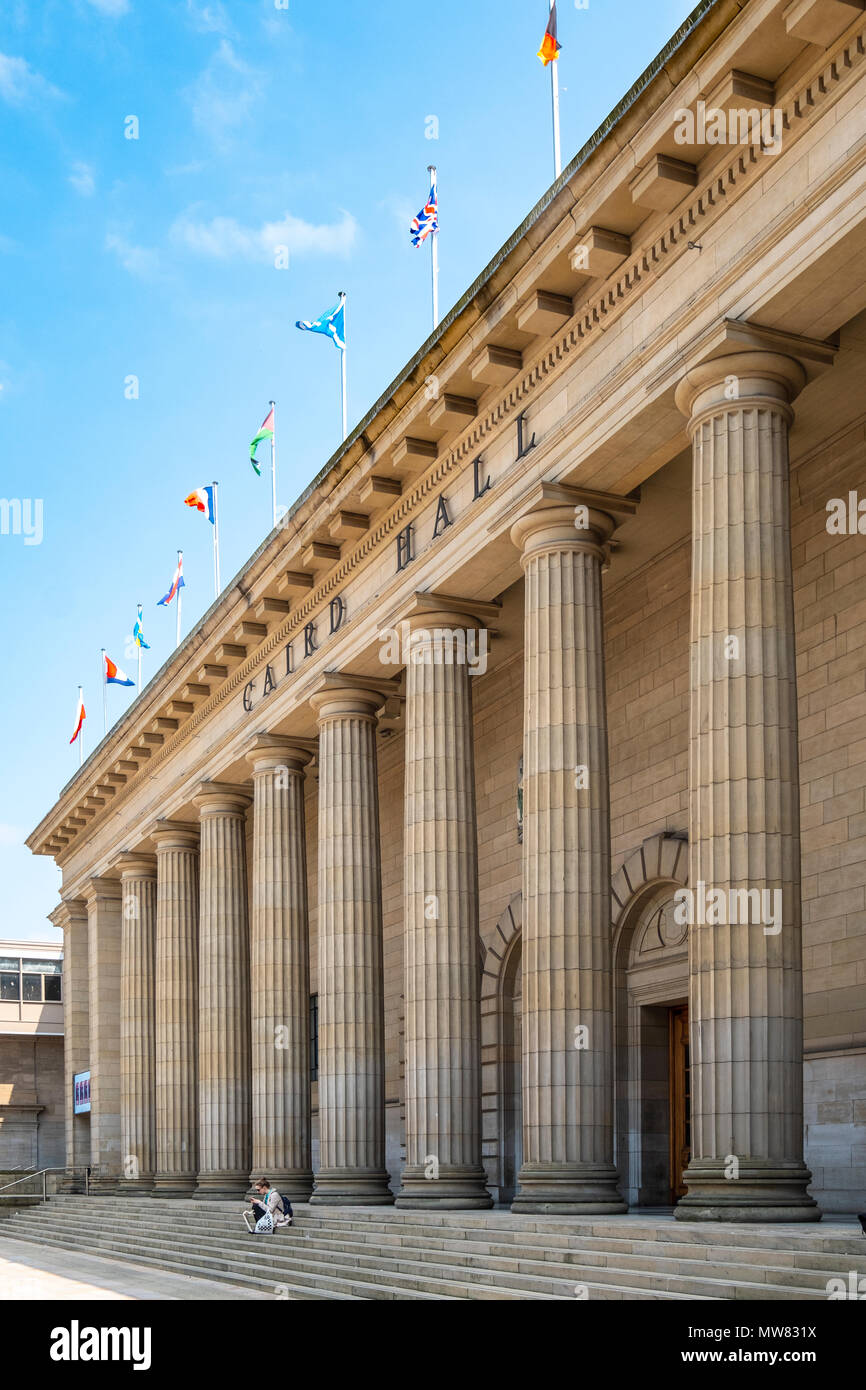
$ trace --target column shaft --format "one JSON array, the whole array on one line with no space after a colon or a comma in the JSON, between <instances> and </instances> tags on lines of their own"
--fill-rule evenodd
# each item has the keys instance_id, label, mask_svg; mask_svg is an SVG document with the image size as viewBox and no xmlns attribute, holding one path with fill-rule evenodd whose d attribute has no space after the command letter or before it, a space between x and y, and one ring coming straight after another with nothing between
<instances>
[{"instance_id":1,"label":"column shaft","mask_svg":"<svg viewBox=\"0 0 866 1390\"><path fill-rule=\"evenodd\" d=\"M689 1190L675 1213L683 1220L816 1220L821 1213L805 1190L811 1176L803 1163L802 973L797 702L787 438L793 398L806 378L797 361L767 353L748 352L702 365L688 374L678 391L678 404L690 415L693 441L693 542L690 770L690 887L695 896L690 938L690 1012L692 1091L692 1156L685 1178Z\"/></svg>"},{"instance_id":2,"label":"column shaft","mask_svg":"<svg viewBox=\"0 0 866 1390\"><path fill-rule=\"evenodd\" d=\"M66 1163L70 1171L62 1187L67 1191L83 1191L85 1182L84 1168L90 1164L90 1115L74 1113L74 1076L89 1069L89 967L88 963L87 906L83 899L62 902L49 919L64 932L62 988L64 1041L65 1119Z\"/></svg>"},{"instance_id":3,"label":"column shaft","mask_svg":"<svg viewBox=\"0 0 866 1390\"><path fill-rule=\"evenodd\" d=\"M296 1201L308 1201L312 1192L310 1085L310 984L304 789L304 769L312 753L288 741L261 735L248 758L253 767L254 805L251 934L252 1138L252 1177L267 1177L278 1189Z\"/></svg>"},{"instance_id":4,"label":"column shaft","mask_svg":"<svg viewBox=\"0 0 866 1390\"><path fill-rule=\"evenodd\" d=\"M124 864L121 875L122 899L121 1004L121 1092L122 1190L136 1193L152 1190L156 1165L155 1018L155 960L157 896L156 859L149 857Z\"/></svg>"},{"instance_id":5,"label":"column shaft","mask_svg":"<svg viewBox=\"0 0 866 1390\"><path fill-rule=\"evenodd\" d=\"M205 784L196 800L201 812L199 1006L199 1171L196 1195L203 1198L242 1196L247 1191L250 1171L250 969L245 830L245 810L251 798L241 789Z\"/></svg>"},{"instance_id":6,"label":"column shaft","mask_svg":"<svg viewBox=\"0 0 866 1390\"><path fill-rule=\"evenodd\" d=\"M85 888L88 910L89 1035L91 1083L91 1162L93 1166L92 1186L96 1192L114 1193L121 1174L121 1060L120 1037L121 941L121 890L119 882L108 879L92 879Z\"/></svg>"},{"instance_id":7,"label":"column shaft","mask_svg":"<svg viewBox=\"0 0 866 1390\"><path fill-rule=\"evenodd\" d=\"M530 514L515 525L511 536L522 546L525 577L524 885L523 890L523 1159L514 1211L588 1214L624 1212L613 1161L613 1098L609 784L601 586L602 547L614 527L609 516L592 511L578 531L573 507L555 507Z\"/></svg>"},{"instance_id":8,"label":"column shaft","mask_svg":"<svg viewBox=\"0 0 866 1390\"><path fill-rule=\"evenodd\" d=\"M311 697L319 715L319 1080L320 1166L312 1199L313 1204L378 1205L393 1202L385 1167L383 954L377 768L375 741L376 715L383 698L372 690L327 689Z\"/></svg>"},{"instance_id":9,"label":"column shaft","mask_svg":"<svg viewBox=\"0 0 866 1390\"><path fill-rule=\"evenodd\" d=\"M492 1205L481 1160L480 956L479 952L477 858L471 679L465 655L467 619L450 613L426 613L412 621L412 643L406 673L405 829L404 919L406 1163L396 1204L403 1207L484 1208Z\"/></svg>"},{"instance_id":10,"label":"column shaft","mask_svg":"<svg viewBox=\"0 0 866 1390\"><path fill-rule=\"evenodd\" d=\"M156 1001L155 1089L156 1093L156 1171L153 1194L162 1197L192 1196L198 1171L198 957L199 829L161 821L152 835L157 847Z\"/></svg>"}]
</instances>

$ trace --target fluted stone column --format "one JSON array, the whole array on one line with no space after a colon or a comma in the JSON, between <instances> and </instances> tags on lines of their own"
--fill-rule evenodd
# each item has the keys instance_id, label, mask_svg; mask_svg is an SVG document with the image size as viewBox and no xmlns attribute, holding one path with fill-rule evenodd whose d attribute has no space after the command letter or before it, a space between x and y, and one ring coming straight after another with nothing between
<instances>
[{"instance_id":1,"label":"fluted stone column","mask_svg":"<svg viewBox=\"0 0 866 1390\"><path fill-rule=\"evenodd\" d=\"M811 1177L803 1161L803 1027L797 702L788 459L791 402L806 381L802 366L791 357L750 350L699 365L688 373L676 392L693 440L693 537L690 771L690 886L699 894L722 890L722 921L700 911L690 929L691 1130L693 1155L685 1176L688 1192L675 1213L682 1220L811 1221L821 1217L806 1189ZM768 892L759 911L743 912L734 894Z\"/></svg>"},{"instance_id":2,"label":"fluted stone column","mask_svg":"<svg viewBox=\"0 0 866 1390\"><path fill-rule=\"evenodd\" d=\"M84 1168L90 1164L90 1116L86 1113L78 1115L74 1113L74 1076L89 1069L89 978L87 926L88 920L87 905L83 898L63 900L48 919L64 932L62 987L64 1037L65 1121L66 1162L69 1173L62 1183L62 1190L70 1192L83 1191L85 1184Z\"/></svg>"},{"instance_id":3,"label":"fluted stone column","mask_svg":"<svg viewBox=\"0 0 866 1390\"><path fill-rule=\"evenodd\" d=\"M613 1074L609 775L604 667L601 575L604 547L616 523L596 495L543 485L531 509L512 528L512 539L521 548L525 582L524 868L523 873L523 1159L513 1211L603 1215L625 1211L613 1158ZM610 507L631 510L633 505L611 497Z\"/></svg>"},{"instance_id":4,"label":"fluted stone column","mask_svg":"<svg viewBox=\"0 0 866 1390\"><path fill-rule=\"evenodd\" d=\"M282 1192L297 1201L308 1201L312 1192L310 1073L310 984L304 790L304 770L313 755L310 748L288 739L260 734L247 758L252 767L254 792L254 832L252 865L251 952L252 1122L252 1179L265 1176Z\"/></svg>"},{"instance_id":5,"label":"fluted stone column","mask_svg":"<svg viewBox=\"0 0 866 1390\"><path fill-rule=\"evenodd\" d=\"M251 1156L250 964L245 832L245 812L252 799L243 788L205 782L195 800L201 815L199 1001L199 1170L196 1196L203 1198L228 1198L242 1196L248 1190Z\"/></svg>"},{"instance_id":6,"label":"fluted stone column","mask_svg":"<svg viewBox=\"0 0 866 1390\"><path fill-rule=\"evenodd\" d=\"M385 1166L384 1051L384 1003L381 887L376 741L377 714L383 703L382 682L365 683L328 675L312 698L319 725L319 856L318 868L319 1010L319 1098L320 1162L312 1202L321 1205L379 1205L393 1202Z\"/></svg>"},{"instance_id":7,"label":"fluted stone column","mask_svg":"<svg viewBox=\"0 0 866 1390\"><path fill-rule=\"evenodd\" d=\"M411 1208L471 1209L492 1207L481 1157L480 973L475 792L470 654L478 658L477 631L500 610L489 604L466 605L431 594L417 597L407 620L411 635L406 676L404 937L406 1161L396 1205Z\"/></svg>"},{"instance_id":8,"label":"fluted stone column","mask_svg":"<svg viewBox=\"0 0 866 1390\"><path fill-rule=\"evenodd\" d=\"M121 993L121 1097L122 1191L137 1194L152 1191L156 1166L155 1037L156 1031L155 999L157 884L157 862L154 856L129 855L123 859L121 870L122 908Z\"/></svg>"},{"instance_id":9,"label":"fluted stone column","mask_svg":"<svg viewBox=\"0 0 866 1390\"><path fill-rule=\"evenodd\" d=\"M121 1114L120 990L121 982L121 887L118 881L106 878L91 878L84 889L88 910L89 1044L90 1050L91 1092L90 1132L91 1136L92 1189L97 1193L114 1194L121 1175Z\"/></svg>"},{"instance_id":10,"label":"fluted stone column","mask_svg":"<svg viewBox=\"0 0 866 1390\"><path fill-rule=\"evenodd\" d=\"M151 834L157 850L156 1004L155 1089L156 1095L157 1153L154 1197L190 1197L195 1189L198 1167L198 984L199 834L197 826L160 821Z\"/></svg>"}]
</instances>

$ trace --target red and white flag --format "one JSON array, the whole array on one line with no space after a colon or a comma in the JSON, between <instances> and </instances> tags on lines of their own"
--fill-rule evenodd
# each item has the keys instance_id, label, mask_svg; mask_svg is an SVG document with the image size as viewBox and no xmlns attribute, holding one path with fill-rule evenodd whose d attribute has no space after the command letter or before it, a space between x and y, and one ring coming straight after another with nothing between
<instances>
[{"instance_id":1,"label":"red and white flag","mask_svg":"<svg viewBox=\"0 0 866 1390\"><path fill-rule=\"evenodd\" d=\"M76 724L74 733L69 744L73 744L78 738L81 732L86 717L86 713L83 698L83 693L79 690L78 704L76 714Z\"/></svg>"}]
</instances>

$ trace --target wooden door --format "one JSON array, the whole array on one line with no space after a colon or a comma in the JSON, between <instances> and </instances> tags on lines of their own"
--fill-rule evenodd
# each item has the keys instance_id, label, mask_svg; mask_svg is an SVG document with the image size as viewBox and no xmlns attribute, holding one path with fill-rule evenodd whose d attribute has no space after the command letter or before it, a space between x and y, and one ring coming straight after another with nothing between
<instances>
[{"instance_id":1,"label":"wooden door","mask_svg":"<svg viewBox=\"0 0 866 1390\"><path fill-rule=\"evenodd\" d=\"M669 1071L670 1099L670 1152L671 1198L673 1204L687 1193L682 1176L689 1162L691 1141L690 1130L690 1069L689 1012L687 1005L669 1009L670 1060Z\"/></svg>"}]
</instances>

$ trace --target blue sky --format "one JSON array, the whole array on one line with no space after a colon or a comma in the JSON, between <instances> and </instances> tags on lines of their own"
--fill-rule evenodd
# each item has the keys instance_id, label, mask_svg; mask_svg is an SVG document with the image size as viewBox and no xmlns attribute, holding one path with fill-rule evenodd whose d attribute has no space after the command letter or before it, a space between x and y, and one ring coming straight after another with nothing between
<instances>
[{"instance_id":1,"label":"blue sky","mask_svg":"<svg viewBox=\"0 0 866 1390\"><path fill-rule=\"evenodd\" d=\"M236 573L270 528L270 485L248 466L248 444L274 398L278 403L279 503L290 505L339 444L339 356L328 341L295 331L294 320L315 317L348 291L350 429L429 334L429 257L410 246L407 224L425 201L428 163L440 166L440 305L444 316L553 180L548 77L535 55L546 24L547 0L441 0L420 7L401 0L287 0L57 0L2 0L0 24L0 496L42 507L42 538L0 534L3 759L0 815L1 937L49 938L61 875L50 861L32 858L22 843L78 766L70 744L78 683L85 685L89 753L102 735L100 648L135 675L129 640L139 600L145 607L145 677L158 669L174 647L175 615L155 606L169 585L179 546L185 554L184 632L213 601L210 527L181 501L195 487L219 479L223 581ZM559 0L562 155L567 164L693 8L692 0L590 0L587 9ZM118 717L135 693L111 688L110 715ZM274 267L274 246L289 247L289 268ZM438 119L438 140L426 139L430 115Z\"/></svg>"}]
</instances>

